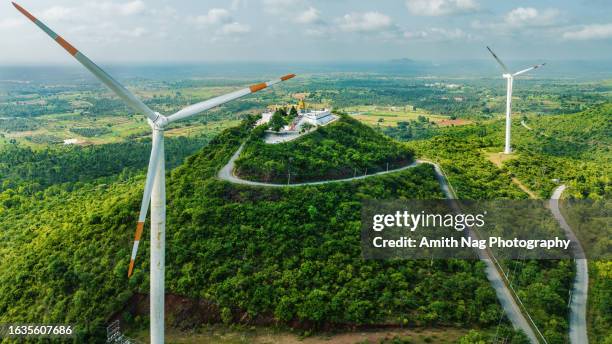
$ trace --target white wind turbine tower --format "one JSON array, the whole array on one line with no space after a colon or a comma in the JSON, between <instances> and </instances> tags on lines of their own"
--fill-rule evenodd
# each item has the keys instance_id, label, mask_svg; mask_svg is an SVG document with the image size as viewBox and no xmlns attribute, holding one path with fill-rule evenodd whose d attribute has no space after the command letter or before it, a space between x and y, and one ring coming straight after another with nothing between
<instances>
[{"instance_id":1,"label":"white wind turbine tower","mask_svg":"<svg viewBox=\"0 0 612 344\"><path fill-rule=\"evenodd\" d=\"M507 67L487 45L487 48L492 55L502 68L504 72L503 77L507 79L507 91L506 114L505 139L505 143L504 154L511 154L511 109L512 95L513 81L514 77L535 69L539 68L545 65L545 63L539 64L525 69L512 74Z\"/></svg>"},{"instance_id":2,"label":"white wind turbine tower","mask_svg":"<svg viewBox=\"0 0 612 344\"><path fill-rule=\"evenodd\" d=\"M150 335L151 343L164 343L165 247L165 218L166 214L165 185L164 130L170 123L190 117L212 108L263 89L280 82L293 78L295 74L289 74L282 77L268 82L256 84L246 88L188 106L167 117L152 110L133 94L110 76L69 43L19 5L13 2L16 8L59 44L78 61L136 112L145 114L152 129L152 147L143 195L128 272L128 278L132 275L135 260L149 205L151 203L150 292Z\"/></svg>"}]
</instances>

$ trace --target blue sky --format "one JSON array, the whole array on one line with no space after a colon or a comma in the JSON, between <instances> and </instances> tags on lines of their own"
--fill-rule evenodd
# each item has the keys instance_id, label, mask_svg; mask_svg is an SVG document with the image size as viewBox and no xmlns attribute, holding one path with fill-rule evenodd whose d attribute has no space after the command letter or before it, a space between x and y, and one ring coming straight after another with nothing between
<instances>
[{"instance_id":1,"label":"blue sky","mask_svg":"<svg viewBox=\"0 0 612 344\"><path fill-rule=\"evenodd\" d=\"M149 0L103 0L92 2L68 0L43 1L35 0L17 0L22 5L95 61L106 62L296 61L381 60L408 58L423 60L452 60L489 58L484 47L490 44L501 57L510 60L540 59L549 60L578 59L610 59L612 52L612 1L604 0L510 0L502 1L480 0L404 0L364 1L338 0L261 0L189 1ZM0 3L0 34L3 51L0 55L0 64L46 64L71 62L63 50L19 14L7 0Z\"/></svg>"}]
</instances>

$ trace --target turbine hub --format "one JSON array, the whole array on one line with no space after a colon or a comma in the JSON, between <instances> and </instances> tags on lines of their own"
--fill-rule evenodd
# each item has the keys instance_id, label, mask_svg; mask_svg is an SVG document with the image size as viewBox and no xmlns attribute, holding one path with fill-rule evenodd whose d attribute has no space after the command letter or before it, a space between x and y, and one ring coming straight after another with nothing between
<instances>
[{"instance_id":1,"label":"turbine hub","mask_svg":"<svg viewBox=\"0 0 612 344\"><path fill-rule=\"evenodd\" d=\"M504 78L508 78L506 79L512 78L512 75L508 73L506 73L502 75L503 77Z\"/></svg>"},{"instance_id":2,"label":"turbine hub","mask_svg":"<svg viewBox=\"0 0 612 344\"><path fill-rule=\"evenodd\" d=\"M149 124L153 130L159 130L163 131L165 127L166 127L168 123L168 119L164 116L157 112L154 113L158 116L154 121L147 119L147 120Z\"/></svg>"}]
</instances>

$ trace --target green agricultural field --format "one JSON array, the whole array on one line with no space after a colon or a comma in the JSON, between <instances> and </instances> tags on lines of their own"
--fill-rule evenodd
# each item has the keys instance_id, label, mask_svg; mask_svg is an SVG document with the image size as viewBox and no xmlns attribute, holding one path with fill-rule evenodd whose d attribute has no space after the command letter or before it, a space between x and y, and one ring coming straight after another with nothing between
<instances>
[{"instance_id":1,"label":"green agricultural field","mask_svg":"<svg viewBox=\"0 0 612 344\"><path fill-rule=\"evenodd\" d=\"M372 106L355 106L343 108L339 110L348 114L352 117L371 126L381 126L385 127L392 126L396 126L400 122L406 122L412 120L417 120L421 116L426 117L429 121L443 125L445 121L449 121L451 117L447 116L432 114L422 109L413 110L413 106L409 105L403 106ZM469 123L469 121L465 121L461 123Z\"/></svg>"},{"instance_id":2,"label":"green agricultural field","mask_svg":"<svg viewBox=\"0 0 612 344\"><path fill-rule=\"evenodd\" d=\"M66 139L76 139L79 145L118 143L130 139L150 137L150 130L146 121L139 117L129 116L83 116L71 114L58 114L56 115L47 115L36 118L34 122L39 123L35 130L15 131L8 131L2 132L5 141L15 140L20 143L37 149L41 149L50 144L60 144ZM168 136L192 136L205 133L217 133L228 127L234 126L240 121L236 119L229 119L203 123L194 123L187 126L174 126L167 130ZM56 139L51 141L49 137ZM91 135L86 133L91 131Z\"/></svg>"}]
</instances>

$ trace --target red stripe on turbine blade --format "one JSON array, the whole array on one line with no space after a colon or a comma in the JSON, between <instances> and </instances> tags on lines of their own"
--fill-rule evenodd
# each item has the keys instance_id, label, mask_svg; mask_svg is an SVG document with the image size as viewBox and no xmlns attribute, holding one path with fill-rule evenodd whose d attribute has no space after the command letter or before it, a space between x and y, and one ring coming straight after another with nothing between
<instances>
[{"instance_id":1,"label":"red stripe on turbine blade","mask_svg":"<svg viewBox=\"0 0 612 344\"><path fill-rule=\"evenodd\" d=\"M282 80L280 81L285 81L292 78L296 76L295 74L289 74L284 76L283 75L280 79Z\"/></svg>"},{"instance_id":2,"label":"red stripe on turbine blade","mask_svg":"<svg viewBox=\"0 0 612 344\"><path fill-rule=\"evenodd\" d=\"M135 241L139 241L143 230L144 224L144 222L138 222L137 224L137 228L135 234Z\"/></svg>"},{"instance_id":3,"label":"red stripe on turbine blade","mask_svg":"<svg viewBox=\"0 0 612 344\"><path fill-rule=\"evenodd\" d=\"M263 89L267 87L266 83L258 83L260 84L256 84L249 87L251 91L252 92L256 92Z\"/></svg>"},{"instance_id":4,"label":"red stripe on turbine blade","mask_svg":"<svg viewBox=\"0 0 612 344\"><path fill-rule=\"evenodd\" d=\"M67 51L72 55L75 56L78 51L78 50L60 36L58 35L56 39L57 44L58 43Z\"/></svg>"},{"instance_id":5,"label":"red stripe on turbine blade","mask_svg":"<svg viewBox=\"0 0 612 344\"><path fill-rule=\"evenodd\" d=\"M134 265L134 261L132 258L130 261L128 272L128 278L131 277L133 271Z\"/></svg>"},{"instance_id":6,"label":"red stripe on turbine blade","mask_svg":"<svg viewBox=\"0 0 612 344\"><path fill-rule=\"evenodd\" d=\"M29 19L34 22L36 22L37 19L35 17L22 7L16 3L14 2L12 2L13 6Z\"/></svg>"}]
</instances>

